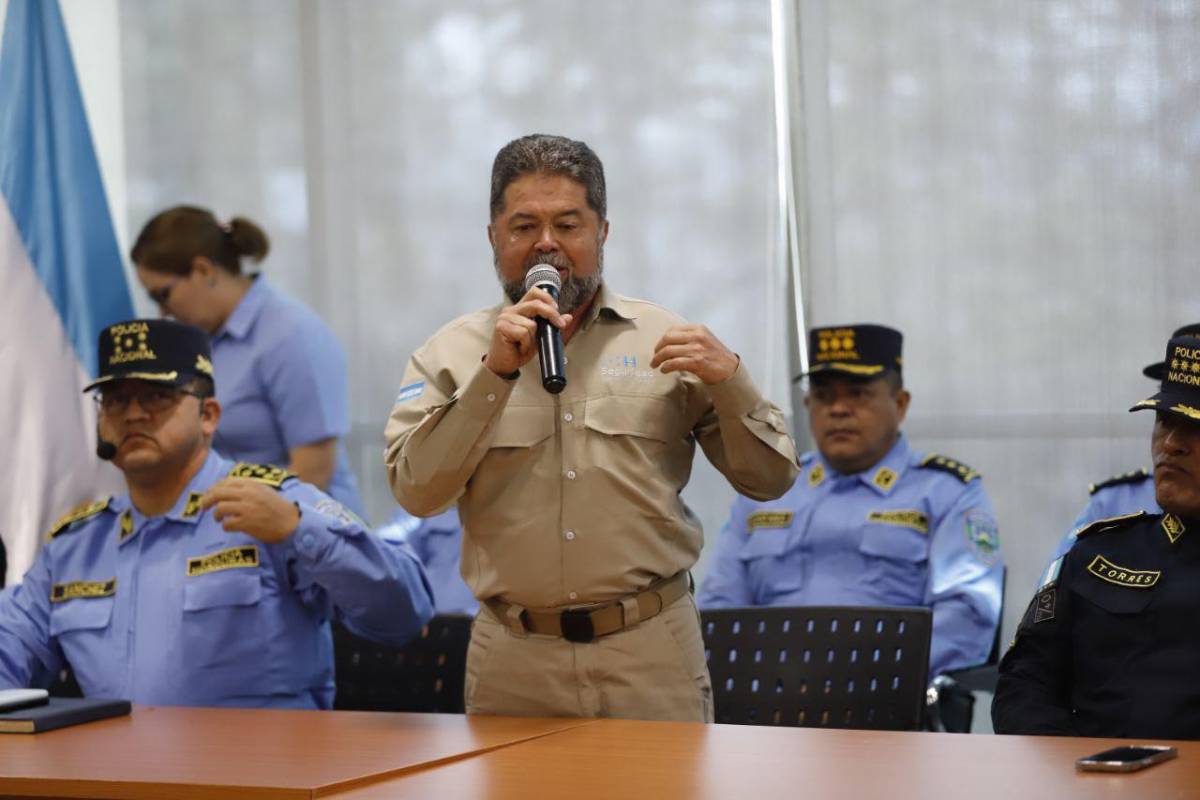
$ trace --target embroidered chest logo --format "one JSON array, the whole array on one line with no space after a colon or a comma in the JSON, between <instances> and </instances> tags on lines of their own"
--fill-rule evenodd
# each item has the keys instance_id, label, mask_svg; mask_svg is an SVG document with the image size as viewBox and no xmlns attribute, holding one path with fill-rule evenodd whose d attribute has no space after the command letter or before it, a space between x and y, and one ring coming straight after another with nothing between
<instances>
[{"instance_id":1,"label":"embroidered chest logo","mask_svg":"<svg viewBox=\"0 0 1200 800\"><path fill-rule=\"evenodd\" d=\"M792 511L759 511L751 514L747 519L747 530L751 533L760 528L787 528L792 522L794 515Z\"/></svg>"},{"instance_id":2,"label":"embroidered chest logo","mask_svg":"<svg viewBox=\"0 0 1200 800\"><path fill-rule=\"evenodd\" d=\"M927 515L917 510L901 509L903 510L876 511L870 512L867 518L869 522L873 522L910 528L923 534L928 533L929 523Z\"/></svg>"},{"instance_id":3,"label":"embroidered chest logo","mask_svg":"<svg viewBox=\"0 0 1200 800\"><path fill-rule=\"evenodd\" d=\"M815 488L821 485L825 478L825 469L822 463L816 463L810 471L808 478L808 484L810 488Z\"/></svg>"},{"instance_id":4,"label":"embroidered chest logo","mask_svg":"<svg viewBox=\"0 0 1200 800\"><path fill-rule=\"evenodd\" d=\"M1176 516L1172 514L1166 514L1161 521L1161 526L1173 545L1185 531L1185 527L1180 519Z\"/></svg>"},{"instance_id":5,"label":"embroidered chest logo","mask_svg":"<svg viewBox=\"0 0 1200 800\"><path fill-rule=\"evenodd\" d=\"M115 595L116 577L103 581L81 581L57 584L53 585L50 596L51 601L57 603L79 598L90 599Z\"/></svg>"},{"instance_id":6,"label":"embroidered chest logo","mask_svg":"<svg viewBox=\"0 0 1200 800\"><path fill-rule=\"evenodd\" d=\"M634 354L620 354L601 357L599 369L601 377L608 379L617 379L643 381L651 381L655 375L654 371L643 367L639 368L639 358Z\"/></svg>"},{"instance_id":7,"label":"embroidered chest logo","mask_svg":"<svg viewBox=\"0 0 1200 800\"><path fill-rule=\"evenodd\" d=\"M1113 563L1101 555L1096 555L1088 567L1088 572L1103 580L1118 585L1131 588L1149 588L1155 585L1161 576L1161 571L1153 570L1135 570L1122 567Z\"/></svg>"},{"instance_id":8,"label":"embroidered chest logo","mask_svg":"<svg viewBox=\"0 0 1200 800\"><path fill-rule=\"evenodd\" d=\"M189 558L187 566L188 578L222 570L238 568L251 568L259 566L259 553L257 545L247 545L226 549L203 557Z\"/></svg>"}]
</instances>

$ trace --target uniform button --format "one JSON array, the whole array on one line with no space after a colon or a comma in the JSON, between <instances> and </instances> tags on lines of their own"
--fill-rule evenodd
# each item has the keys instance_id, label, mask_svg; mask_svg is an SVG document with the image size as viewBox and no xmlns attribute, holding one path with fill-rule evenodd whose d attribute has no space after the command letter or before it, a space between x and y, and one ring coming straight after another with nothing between
<instances>
[{"instance_id":1,"label":"uniform button","mask_svg":"<svg viewBox=\"0 0 1200 800\"><path fill-rule=\"evenodd\" d=\"M566 412L563 417L564 421L565 421L569 423L573 421L573 416L570 412Z\"/></svg>"},{"instance_id":2,"label":"uniform button","mask_svg":"<svg viewBox=\"0 0 1200 800\"><path fill-rule=\"evenodd\" d=\"M576 592L573 591L568 594L568 598L571 600L575 600L579 597L578 596Z\"/></svg>"},{"instance_id":3,"label":"uniform button","mask_svg":"<svg viewBox=\"0 0 1200 800\"><path fill-rule=\"evenodd\" d=\"M573 470L569 470L565 473L568 480L574 480L576 477L576 472Z\"/></svg>"},{"instance_id":4,"label":"uniform button","mask_svg":"<svg viewBox=\"0 0 1200 800\"><path fill-rule=\"evenodd\" d=\"M495 402L497 396L493 393L489 393L486 397L489 402Z\"/></svg>"},{"instance_id":5,"label":"uniform button","mask_svg":"<svg viewBox=\"0 0 1200 800\"><path fill-rule=\"evenodd\" d=\"M574 531L567 530L564 535L568 541L574 540L576 535Z\"/></svg>"}]
</instances>

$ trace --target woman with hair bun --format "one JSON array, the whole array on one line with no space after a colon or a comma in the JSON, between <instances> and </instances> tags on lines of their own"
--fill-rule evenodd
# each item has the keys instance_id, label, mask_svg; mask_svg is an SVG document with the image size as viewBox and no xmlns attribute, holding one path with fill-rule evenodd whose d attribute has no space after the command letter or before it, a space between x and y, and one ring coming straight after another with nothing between
<instances>
[{"instance_id":1,"label":"woman with hair bun","mask_svg":"<svg viewBox=\"0 0 1200 800\"><path fill-rule=\"evenodd\" d=\"M156 214L141 230L130 253L140 282L163 314L201 328L210 334L217 396L223 411L213 445L218 452L238 460L282 466L324 490L355 513L362 514L362 504L342 439L350 432L345 355L331 331L308 307L277 292L261 275L242 272L243 257L259 263L268 253L270 243L259 225L239 216L224 225L207 209L179 205Z\"/></svg>"}]
</instances>

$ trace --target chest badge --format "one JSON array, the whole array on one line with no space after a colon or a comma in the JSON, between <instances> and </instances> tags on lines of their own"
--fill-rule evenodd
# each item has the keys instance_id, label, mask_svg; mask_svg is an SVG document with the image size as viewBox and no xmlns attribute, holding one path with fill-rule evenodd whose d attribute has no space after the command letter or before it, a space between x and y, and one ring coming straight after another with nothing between
<instances>
[{"instance_id":1,"label":"chest badge","mask_svg":"<svg viewBox=\"0 0 1200 800\"><path fill-rule=\"evenodd\" d=\"M927 515L917 510L907 509L896 509L898 510L875 511L869 513L867 518L869 522L879 523L909 528L924 534L928 533L929 527L929 521Z\"/></svg>"},{"instance_id":2,"label":"chest badge","mask_svg":"<svg viewBox=\"0 0 1200 800\"><path fill-rule=\"evenodd\" d=\"M792 511L758 511L751 514L747 519L747 529L750 534L760 528L787 528L792 522L794 515Z\"/></svg>"},{"instance_id":3,"label":"chest badge","mask_svg":"<svg viewBox=\"0 0 1200 800\"><path fill-rule=\"evenodd\" d=\"M1149 588L1154 586L1161 576L1161 571L1153 570L1135 570L1119 566L1110 561L1101 555L1096 555L1087 568L1088 572L1101 579L1117 585L1132 588Z\"/></svg>"},{"instance_id":4,"label":"chest badge","mask_svg":"<svg viewBox=\"0 0 1200 800\"><path fill-rule=\"evenodd\" d=\"M112 578L105 581L79 581L66 583L54 584L51 590L50 601L57 603L80 598L88 599L108 597L115 594L116 584L116 578Z\"/></svg>"},{"instance_id":5,"label":"chest badge","mask_svg":"<svg viewBox=\"0 0 1200 800\"><path fill-rule=\"evenodd\" d=\"M874 475L871 480L872 484L882 490L887 491L893 486L898 476L896 472L886 467L881 467Z\"/></svg>"},{"instance_id":6,"label":"chest badge","mask_svg":"<svg viewBox=\"0 0 1200 800\"><path fill-rule=\"evenodd\" d=\"M187 563L187 577L193 577L223 570L238 568L253 568L259 566L259 551L257 545L244 545L219 551L206 556L190 558Z\"/></svg>"}]
</instances>

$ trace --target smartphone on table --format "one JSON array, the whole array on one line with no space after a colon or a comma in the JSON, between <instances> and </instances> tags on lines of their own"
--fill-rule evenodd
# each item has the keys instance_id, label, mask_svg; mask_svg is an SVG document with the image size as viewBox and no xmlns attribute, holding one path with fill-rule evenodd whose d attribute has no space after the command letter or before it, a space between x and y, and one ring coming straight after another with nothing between
<instances>
[{"instance_id":1,"label":"smartphone on table","mask_svg":"<svg viewBox=\"0 0 1200 800\"><path fill-rule=\"evenodd\" d=\"M1175 747L1152 745L1140 745L1136 746L1120 746L1078 759L1075 767L1082 771L1123 772L1133 772L1176 757L1178 752Z\"/></svg>"},{"instance_id":2,"label":"smartphone on table","mask_svg":"<svg viewBox=\"0 0 1200 800\"><path fill-rule=\"evenodd\" d=\"M5 689L0 691L0 713L48 704L48 692L43 689Z\"/></svg>"}]
</instances>

